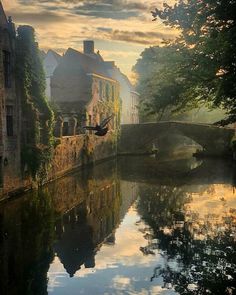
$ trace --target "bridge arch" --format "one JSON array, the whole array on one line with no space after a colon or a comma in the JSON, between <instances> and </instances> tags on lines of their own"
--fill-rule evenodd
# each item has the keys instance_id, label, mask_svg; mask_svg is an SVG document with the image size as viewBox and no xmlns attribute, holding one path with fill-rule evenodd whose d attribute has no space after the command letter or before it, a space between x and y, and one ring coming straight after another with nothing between
<instances>
[{"instance_id":1,"label":"bridge arch","mask_svg":"<svg viewBox=\"0 0 236 295\"><path fill-rule=\"evenodd\" d=\"M168 135L175 134L180 134L193 140L200 145L203 149L206 155L223 155L229 153L231 140L234 135L234 129L228 128L224 128L212 125L204 124L198 124L186 122L178 122L173 121L169 122L146 123L138 124L132 124L122 125L121 134L118 150L120 154L134 154L145 153L150 152L150 142L163 138Z\"/></svg>"}]
</instances>

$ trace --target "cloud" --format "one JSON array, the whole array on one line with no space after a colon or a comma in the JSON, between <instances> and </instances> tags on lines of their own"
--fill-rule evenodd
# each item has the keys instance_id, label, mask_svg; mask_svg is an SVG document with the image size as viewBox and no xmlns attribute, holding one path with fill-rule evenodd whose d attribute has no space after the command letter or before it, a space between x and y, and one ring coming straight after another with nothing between
<instances>
[{"instance_id":1,"label":"cloud","mask_svg":"<svg viewBox=\"0 0 236 295\"><path fill-rule=\"evenodd\" d=\"M97 27L97 31L106 32L110 32L108 33L112 32L112 28L102 27Z\"/></svg>"},{"instance_id":2,"label":"cloud","mask_svg":"<svg viewBox=\"0 0 236 295\"><path fill-rule=\"evenodd\" d=\"M52 49L62 53L70 46L78 50L82 50L82 41L85 39L91 39L95 40L95 47L106 56L104 58L115 60L117 64L125 73L129 74L133 65L141 52L147 46L156 45L160 44L162 38L170 38L174 35L173 31L164 27L161 21L153 22L150 12L154 7L160 7L164 0L1 0L6 11L7 15L11 15L16 25L23 24L32 25L35 29L36 35L40 48L45 50Z\"/></svg>"},{"instance_id":3,"label":"cloud","mask_svg":"<svg viewBox=\"0 0 236 295\"><path fill-rule=\"evenodd\" d=\"M140 44L145 45L153 45L157 43L159 44L162 40L167 39L173 39L174 35L172 33L166 34L162 32L141 31L136 31L116 30L112 30L111 28L103 27L97 27L97 31L100 32L104 33L104 37L108 39L121 41Z\"/></svg>"},{"instance_id":4,"label":"cloud","mask_svg":"<svg viewBox=\"0 0 236 295\"><path fill-rule=\"evenodd\" d=\"M49 11L41 11L39 12L14 12L14 21L21 23L28 23L35 24L33 23L42 24L60 22L64 21L64 17L62 16Z\"/></svg>"},{"instance_id":5,"label":"cloud","mask_svg":"<svg viewBox=\"0 0 236 295\"><path fill-rule=\"evenodd\" d=\"M107 8L105 10L104 8L100 10L98 9L95 10L83 9L80 8L76 10L76 14L80 15L89 16L100 18L119 19L125 19L138 16L138 13L134 11L112 11Z\"/></svg>"},{"instance_id":6,"label":"cloud","mask_svg":"<svg viewBox=\"0 0 236 295\"><path fill-rule=\"evenodd\" d=\"M62 0L19 0L19 4L26 6L37 6L45 9L52 10L58 10L62 9L66 10L70 13L78 15L90 16L95 17L101 18L122 19L127 19L133 17L138 17L142 13L149 10L148 9L149 6L143 3L131 1L123 0Z\"/></svg>"},{"instance_id":7,"label":"cloud","mask_svg":"<svg viewBox=\"0 0 236 295\"><path fill-rule=\"evenodd\" d=\"M167 39L173 37L172 35L163 35L163 33L157 32L150 32L132 31L128 31L114 30L112 34L112 39L117 40L128 42L137 43L145 45L154 45L155 43L159 43L158 44L165 38Z\"/></svg>"},{"instance_id":8,"label":"cloud","mask_svg":"<svg viewBox=\"0 0 236 295\"><path fill-rule=\"evenodd\" d=\"M75 9L77 14L90 16L102 18L121 19L128 19L132 17L138 17L147 10L148 10L148 6L142 3L138 2L130 2L122 0L102 0L94 1L86 0L88 1L83 1L83 3L77 7L73 8Z\"/></svg>"}]
</instances>

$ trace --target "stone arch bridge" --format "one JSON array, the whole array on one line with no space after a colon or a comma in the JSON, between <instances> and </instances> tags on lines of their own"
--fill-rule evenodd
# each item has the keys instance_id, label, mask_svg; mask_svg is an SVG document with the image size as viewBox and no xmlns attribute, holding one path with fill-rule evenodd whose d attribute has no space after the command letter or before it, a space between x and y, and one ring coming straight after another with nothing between
<instances>
[{"instance_id":1,"label":"stone arch bridge","mask_svg":"<svg viewBox=\"0 0 236 295\"><path fill-rule=\"evenodd\" d=\"M119 154L143 154L151 151L152 144L157 141L162 141L166 136L177 135L182 135L193 140L201 146L205 155L209 155L216 156L228 154L230 151L230 144L235 132L234 128L229 128L206 124L172 121L162 121L164 122L133 124L126 124L121 126L121 135L118 148Z\"/></svg>"}]
</instances>

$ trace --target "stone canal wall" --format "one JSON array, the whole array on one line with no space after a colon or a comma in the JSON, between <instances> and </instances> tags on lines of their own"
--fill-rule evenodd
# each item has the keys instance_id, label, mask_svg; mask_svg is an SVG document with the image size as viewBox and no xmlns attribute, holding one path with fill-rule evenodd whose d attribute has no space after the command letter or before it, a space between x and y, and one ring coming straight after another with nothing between
<instances>
[{"instance_id":1,"label":"stone canal wall","mask_svg":"<svg viewBox=\"0 0 236 295\"><path fill-rule=\"evenodd\" d=\"M15 169L12 167L10 158L3 171L4 177L4 185L0 192L0 201L10 196L32 188L36 188L40 185L56 179L74 170L86 165L95 163L108 158L116 156L117 152L117 137L116 133L111 131L104 137L98 137L92 134L91 135L85 134L74 136L69 136L58 138L56 140L56 147L54 151L52 160L47 167L46 172L42 179L33 180L27 173L27 171L19 171L19 177L12 177L15 173Z\"/></svg>"},{"instance_id":2,"label":"stone canal wall","mask_svg":"<svg viewBox=\"0 0 236 295\"><path fill-rule=\"evenodd\" d=\"M109 132L105 138L92 135L87 135L69 136L58 139L58 144L54 152L54 156L51 165L50 169L47 176L47 180L51 180L57 177L65 174L70 171L78 168L82 166L94 163L107 158L116 156L116 136L114 132Z\"/></svg>"}]
</instances>

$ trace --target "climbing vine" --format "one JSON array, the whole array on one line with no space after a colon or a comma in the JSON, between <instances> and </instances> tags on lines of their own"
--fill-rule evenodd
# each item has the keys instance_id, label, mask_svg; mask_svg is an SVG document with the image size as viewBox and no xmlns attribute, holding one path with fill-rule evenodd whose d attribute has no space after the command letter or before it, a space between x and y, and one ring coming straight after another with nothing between
<instances>
[{"instance_id":1,"label":"climbing vine","mask_svg":"<svg viewBox=\"0 0 236 295\"><path fill-rule=\"evenodd\" d=\"M22 116L23 120L22 125L22 166L23 168L27 167L27 170L34 179L42 181L45 176L47 167L52 157L54 141L53 133L54 115L45 97L45 78L43 68L40 57L37 43L35 41L35 36L34 29L29 26L18 26L16 44L17 83L18 91L20 95L21 99Z\"/></svg>"}]
</instances>

